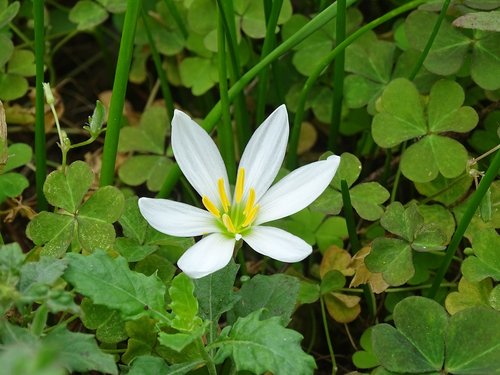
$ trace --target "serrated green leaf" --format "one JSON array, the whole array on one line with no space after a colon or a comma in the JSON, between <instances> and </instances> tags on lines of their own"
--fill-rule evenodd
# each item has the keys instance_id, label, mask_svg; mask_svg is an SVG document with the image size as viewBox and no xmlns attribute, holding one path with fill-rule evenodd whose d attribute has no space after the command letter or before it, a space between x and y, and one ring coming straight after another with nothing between
<instances>
[{"instance_id":1,"label":"serrated green leaf","mask_svg":"<svg viewBox=\"0 0 500 375\"><path fill-rule=\"evenodd\" d=\"M18 287L21 292L26 293L31 288L37 285L51 285L62 276L67 266L67 261L63 259L55 259L47 257L41 257L39 261L35 262L29 262L24 264L21 269L21 275Z\"/></svg>"},{"instance_id":2,"label":"serrated green leaf","mask_svg":"<svg viewBox=\"0 0 500 375\"><path fill-rule=\"evenodd\" d=\"M87 30L92 29L102 23L108 18L108 14L106 10L99 4L89 0L82 0L77 3L71 10L69 14L69 20L72 22L77 24L77 30Z\"/></svg>"},{"instance_id":3,"label":"serrated green leaf","mask_svg":"<svg viewBox=\"0 0 500 375\"><path fill-rule=\"evenodd\" d=\"M498 372L498 358L500 358L500 312L487 307L474 307L460 311L451 317L446 338L447 343L446 350L446 368L450 373L457 374L493 374Z\"/></svg>"},{"instance_id":4,"label":"serrated green leaf","mask_svg":"<svg viewBox=\"0 0 500 375\"><path fill-rule=\"evenodd\" d=\"M244 317L259 309L264 309L260 316L265 319L272 317L278 317L283 327L289 323L297 298L299 292L300 284L297 278L283 274L268 275L257 275L243 285L237 295L240 299L228 315L228 320L233 323L239 317Z\"/></svg>"},{"instance_id":5,"label":"serrated green leaf","mask_svg":"<svg viewBox=\"0 0 500 375\"><path fill-rule=\"evenodd\" d=\"M148 277L144 275L130 270L124 257L113 259L100 249L88 256L72 253L68 254L69 265L64 275L65 279L74 286L76 291L92 299L94 303L106 306L112 309L119 310L124 318L136 319L142 316L147 315L152 311L163 313L164 309L164 302L165 286L155 275Z\"/></svg>"},{"instance_id":6,"label":"serrated green leaf","mask_svg":"<svg viewBox=\"0 0 500 375\"><path fill-rule=\"evenodd\" d=\"M0 245L0 270L2 275L6 275L10 273L17 275L20 273L20 269L25 257L18 243L10 243L12 244Z\"/></svg>"},{"instance_id":7,"label":"serrated green leaf","mask_svg":"<svg viewBox=\"0 0 500 375\"><path fill-rule=\"evenodd\" d=\"M77 161L66 167L66 173L59 171L54 171L48 175L43 187L44 193L49 203L56 207L62 208L71 213L75 213L81 202L91 185L94 177L91 169L84 161Z\"/></svg>"},{"instance_id":8,"label":"serrated green leaf","mask_svg":"<svg viewBox=\"0 0 500 375\"><path fill-rule=\"evenodd\" d=\"M372 249L370 253L365 259L365 264L370 271L376 273L382 273L385 281L392 286L397 286L402 285L408 281L413 276L415 271L412 260L412 252L409 243L401 240L389 238L383 238L379 237L374 240L372 244Z\"/></svg>"},{"instance_id":9,"label":"serrated green leaf","mask_svg":"<svg viewBox=\"0 0 500 375\"><path fill-rule=\"evenodd\" d=\"M96 338L100 341L106 343L111 343L111 344L120 342L124 340L128 337L125 330L125 321L119 316L119 312L116 310L112 310L105 306L95 304L88 298L84 298L79 306L82 310L82 321L86 328L92 329L96 329Z\"/></svg>"},{"instance_id":10,"label":"serrated green leaf","mask_svg":"<svg viewBox=\"0 0 500 375\"><path fill-rule=\"evenodd\" d=\"M226 358L231 357L235 365L237 371L249 370L259 374L268 371L277 374L311 374L316 367L313 357L303 352L300 346L301 336L298 332L282 327L279 317L274 317L264 320L260 320L262 309L251 313L247 316L239 319L231 326L224 328L219 339L215 343L219 349L214 359L216 363L222 363Z\"/></svg>"}]
</instances>

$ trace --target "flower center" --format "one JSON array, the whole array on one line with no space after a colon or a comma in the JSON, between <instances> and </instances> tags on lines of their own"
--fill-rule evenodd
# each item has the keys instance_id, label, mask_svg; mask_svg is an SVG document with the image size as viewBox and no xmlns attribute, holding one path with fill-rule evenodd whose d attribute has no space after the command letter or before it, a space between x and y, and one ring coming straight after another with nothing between
<instances>
[{"instance_id":1,"label":"flower center","mask_svg":"<svg viewBox=\"0 0 500 375\"><path fill-rule=\"evenodd\" d=\"M245 172L244 168L239 168L234 195L234 199L232 205L229 200L225 188L224 180L221 178L218 179L218 191L222 207L218 207L206 196L202 196L202 201L206 209L214 215L227 233L234 236L237 240L241 239L241 233L247 230L255 220L259 207L255 202L255 189L250 187L248 195L243 202Z\"/></svg>"}]
</instances>

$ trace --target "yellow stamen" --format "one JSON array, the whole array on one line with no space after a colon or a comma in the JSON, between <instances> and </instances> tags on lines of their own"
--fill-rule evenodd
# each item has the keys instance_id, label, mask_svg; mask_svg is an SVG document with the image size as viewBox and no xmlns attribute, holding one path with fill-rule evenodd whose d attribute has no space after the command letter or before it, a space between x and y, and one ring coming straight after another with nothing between
<instances>
[{"instance_id":1,"label":"yellow stamen","mask_svg":"<svg viewBox=\"0 0 500 375\"><path fill-rule=\"evenodd\" d=\"M221 177L218 181L218 188L220 197L224 212L228 212L230 205L230 203L226 194L225 188L225 184L223 179Z\"/></svg>"},{"instance_id":2,"label":"yellow stamen","mask_svg":"<svg viewBox=\"0 0 500 375\"><path fill-rule=\"evenodd\" d=\"M235 200L237 204L241 201L243 194L245 172L244 168L240 168L239 171L237 178L235 189Z\"/></svg>"},{"instance_id":3,"label":"yellow stamen","mask_svg":"<svg viewBox=\"0 0 500 375\"><path fill-rule=\"evenodd\" d=\"M259 205L255 205L251 210L246 216L246 217L242 225L242 227L245 227L251 224L254 220L256 216L258 211Z\"/></svg>"},{"instance_id":4,"label":"yellow stamen","mask_svg":"<svg viewBox=\"0 0 500 375\"><path fill-rule=\"evenodd\" d=\"M255 202L255 191L252 187L249 192L249 194L247 202L244 209L243 214L245 215L252 210L253 207Z\"/></svg>"},{"instance_id":5,"label":"yellow stamen","mask_svg":"<svg viewBox=\"0 0 500 375\"><path fill-rule=\"evenodd\" d=\"M223 213L222 218L223 223L228 230L228 231L232 233L236 233L236 230L233 223L231 219L228 214L224 214Z\"/></svg>"},{"instance_id":6,"label":"yellow stamen","mask_svg":"<svg viewBox=\"0 0 500 375\"><path fill-rule=\"evenodd\" d=\"M219 211L213 202L209 200L210 199L206 196L203 196L202 198L202 202L206 209L211 213L218 218L220 217L220 213Z\"/></svg>"}]
</instances>

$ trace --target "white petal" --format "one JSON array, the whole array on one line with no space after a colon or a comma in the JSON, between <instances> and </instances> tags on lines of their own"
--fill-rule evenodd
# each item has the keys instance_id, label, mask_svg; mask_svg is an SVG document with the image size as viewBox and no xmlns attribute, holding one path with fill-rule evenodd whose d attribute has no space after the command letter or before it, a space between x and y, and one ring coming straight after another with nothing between
<instances>
[{"instance_id":1,"label":"white petal","mask_svg":"<svg viewBox=\"0 0 500 375\"><path fill-rule=\"evenodd\" d=\"M242 156L239 166L245 168L245 187L243 196L244 199L250 188L255 188L256 201L265 193L275 178L283 161L287 145L289 130L287 111L285 105L281 105L263 122L253 135L246 147Z\"/></svg>"},{"instance_id":2,"label":"white petal","mask_svg":"<svg viewBox=\"0 0 500 375\"><path fill-rule=\"evenodd\" d=\"M260 224L288 216L297 212L311 204L326 188L330 183L336 172L340 162L340 157L332 155L328 159L312 163L302 167L292 172L279 181L267 191L259 203L259 212L255 222L256 225Z\"/></svg>"},{"instance_id":3,"label":"white petal","mask_svg":"<svg viewBox=\"0 0 500 375\"><path fill-rule=\"evenodd\" d=\"M312 253L312 247L302 239L281 229L265 226L257 226L252 228L248 235L243 236L243 240L256 251L262 254L283 262L288 262L288 263L300 261Z\"/></svg>"},{"instance_id":4,"label":"white petal","mask_svg":"<svg viewBox=\"0 0 500 375\"><path fill-rule=\"evenodd\" d=\"M230 238L220 233L214 233L202 239L186 251L177 262L178 267L191 278L200 278L217 271L227 265L231 258L233 253L235 242L234 238Z\"/></svg>"},{"instance_id":5,"label":"white petal","mask_svg":"<svg viewBox=\"0 0 500 375\"><path fill-rule=\"evenodd\" d=\"M170 200L162 199L140 198L138 202L140 212L152 227L163 233L175 236L184 237L196 236L209 233L221 231L217 226L215 217L207 211L182 203Z\"/></svg>"},{"instance_id":6,"label":"white petal","mask_svg":"<svg viewBox=\"0 0 500 375\"><path fill-rule=\"evenodd\" d=\"M204 129L197 124L187 115L180 111L175 110L172 122L172 146L175 158L184 175L200 196L206 195L211 201L219 207L221 206L217 185L218 178L224 178L226 192L229 196L230 193L226 169L221 156L214 142Z\"/></svg>"}]
</instances>

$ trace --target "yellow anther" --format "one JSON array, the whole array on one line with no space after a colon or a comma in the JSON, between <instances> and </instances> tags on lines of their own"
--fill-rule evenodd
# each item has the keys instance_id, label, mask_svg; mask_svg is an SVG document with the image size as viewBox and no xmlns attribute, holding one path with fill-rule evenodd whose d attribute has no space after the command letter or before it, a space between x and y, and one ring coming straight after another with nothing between
<instances>
[{"instance_id":1,"label":"yellow anther","mask_svg":"<svg viewBox=\"0 0 500 375\"><path fill-rule=\"evenodd\" d=\"M240 168L238 174L235 189L235 202L238 203L240 202L243 196L245 174L245 172L244 168Z\"/></svg>"},{"instance_id":2,"label":"yellow anther","mask_svg":"<svg viewBox=\"0 0 500 375\"><path fill-rule=\"evenodd\" d=\"M254 220L256 216L258 211L259 205L255 205L251 210L246 216L246 217L242 225L242 227L245 227L251 224Z\"/></svg>"},{"instance_id":3,"label":"yellow anther","mask_svg":"<svg viewBox=\"0 0 500 375\"><path fill-rule=\"evenodd\" d=\"M252 187L249 192L249 195L243 213L245 215L252 210L253 207L255 202L255 191Z\"/></svg>"},{"instance_id":4,"label":"yellow anther","mask_svg":"<svg viewBox=\"0 0 500 375\"><path fill-rule=\"evenodd\" d=\"M202 202L206 209L211 213L218 218L220 217L220 213L219 211L213 202L209 200L210 199L206 196L203 196L202 198Z\"/></svg>"},{"instance_id":5,"label":"yellow anther","mask_svg":"<svg viewBox=\"0 0 500 375\"><path fill-rule=\"evenodd\" d=\"M232 233L236 233L236 230L233 223L231 219L228 214L223 214L222 217L223 224L224 224L228 231Z\"/></svg>"},{"instance_id":6,"label":"yellow anther","mask_svg":"<svg viewBox=\"0 0 500 375\"><path fill-rule=\"evenodd\" d=\"M228 212L230 205L230 203L225 190L225 184L223 179L219 177L218 182L218 188L220 197L224 212Z\"/></svg>"}]
</instances>

